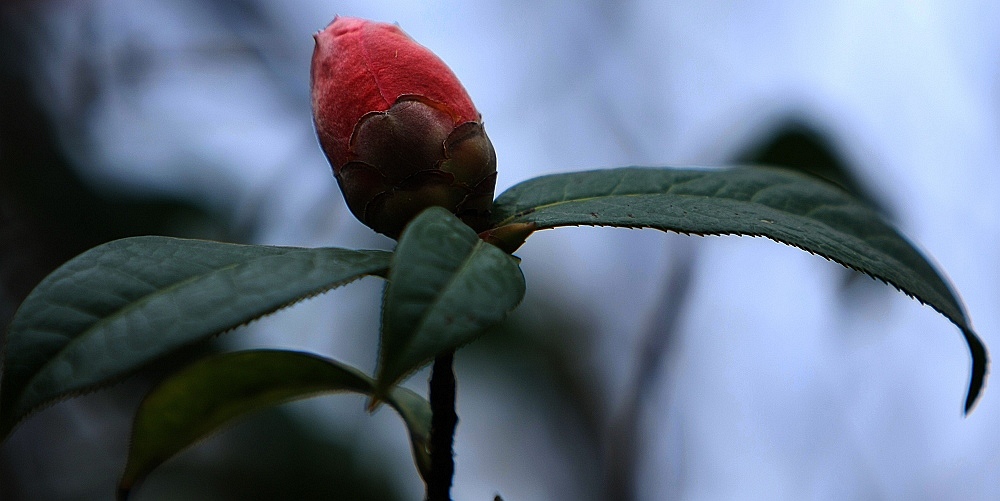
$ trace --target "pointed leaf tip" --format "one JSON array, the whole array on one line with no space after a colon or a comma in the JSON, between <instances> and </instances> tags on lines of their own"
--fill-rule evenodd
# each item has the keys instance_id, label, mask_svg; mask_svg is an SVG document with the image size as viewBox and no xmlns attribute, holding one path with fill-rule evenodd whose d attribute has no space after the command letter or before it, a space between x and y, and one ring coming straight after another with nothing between
<instances>
[{"instance_id":1,"label":"pointed leaf tip","mask_svg":"<svg viewBox=\"0 0 1000 501\"><path fill-rule=\"evenodd\" d=\"M968 343L972 358L971 378L964 409L964 413L967 417L972 411L978 402L984 387L989 368L989 362L987 350L981 340L969 329L962 329Z\"/></svg>"}]
</instances>

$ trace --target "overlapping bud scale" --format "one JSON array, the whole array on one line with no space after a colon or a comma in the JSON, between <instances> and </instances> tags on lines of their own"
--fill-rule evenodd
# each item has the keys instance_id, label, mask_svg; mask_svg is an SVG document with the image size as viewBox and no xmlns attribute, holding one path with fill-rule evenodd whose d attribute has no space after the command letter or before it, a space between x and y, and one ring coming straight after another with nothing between
<instances>
[{"instance_id":1,"label":"overlapping bud scale","mask_svg":"<svg viewBox=\"0 0 1000 501\"><path fill-rule=\"evenodd\" d=\"M446 207L477 231L485 229L496 181L496 157L477 110L459 80L437 56L408 37L398 26L339 16L327 28L317 34L311 70L313 115L318 137L353 215L374 230L397 239L405 224L430 205Z\"/></svg>"}]
</instances>

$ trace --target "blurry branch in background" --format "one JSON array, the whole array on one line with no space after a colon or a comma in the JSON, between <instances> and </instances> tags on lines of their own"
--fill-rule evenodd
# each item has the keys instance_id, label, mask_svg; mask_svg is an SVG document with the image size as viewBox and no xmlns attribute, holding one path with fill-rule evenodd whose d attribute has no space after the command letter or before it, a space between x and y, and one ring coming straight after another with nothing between
<instances>
[{"instance_id":1,"label":"blurry branch in background","mask_svg":"<svg viewBox=\"0 0 1000 501\"><path fill-rule=\"evenodd\" d=\"M306 84L307 73L299 63L308 63L308 58L299 52L300 45L291 40L279 24L279 14L288 8L285 4L255 0L213 0L205 3L203 8L210 11L224 31L237 41L231 49L235 52L230 57L237 55L250 58L255 61L256 65L264 70L274 89L278 91L287 101L288 106L295 109L308 109L310 101L309 88ZM304 33L303 38L308 40L312 33ZM309 140L315 143L315 138L310 134Z\"/></svg>"},{"instance_id":2,"label":"blurry branch in background","mask_svg":"<svg viewBox=\"0 0 1000 501\"><path fill-rule=\"evenodd\" d=\"M242 240L229 224L187 199L100 189L84 181L77 159L85 158L98 163L107 161L90 150L90 118L106 92L128 94L132 88L144 85L148 68L167 59L206 57L217 59L223 68L235 59L248 59L263 70L290 108L308 107L308 88L296 76L295 46L281 30L275 11L256 0L214 1L190 7L202 11L220 28L215 36L234 41L215 46L163 47L150 39L131 37L110 43L107 30L116 27L99 6L78 5L71 8L80 13L79 28L57 32L51 18L66 14L58 12L71 6L20 1L0 6L0 140L0 321L5 325L26 293L52 269L84 250L104 242L128 236L148 234ZM40 58L54 55L62 59L57 64Z\"/></svg>"},{"instance_id":3,"label":"blurry branch in background","mask_svg":"<svg viewBox=\"0 0 1000 501\"><path fill-rule=\"evenodd\" d=\"M30 45L34 40L16 35L30 30L10 26L14 19L5 11L0 11L0 110L0 201L0 302L0 322L6 326L14 309L37 282L58 265L88 248L113 239L142 234L170 234L187 237L192 229L199 231L213 226L208 214L196 206L174 199L145 197L98 191L83 182L71 157L65 150L53 120L43 105L42 89L34 86L30 73L38 69L24 56L37 52ZM76 106L84 110L88 103L82 102ZM222 232L216 225L211 233Z\"/></svg>"},{"instance_id":4,"label":"blurry branch in background","mask_svg":"<svg viewBox=\"0 0 1000 501\"><path fill-rule=\"evenodd\" d=\"M670 358L677 339L679 322L691 289L698 250L697 243L688 238L676 239L661 297L656 303L658 307L650 318L646 332L641 341L634 378L621 409L608 426L603 458L605 475L604 498L629 501L637 498L637 471L642 452L641 419L657 385L663 385L662 366ZM857 178L828 138L803 121L791 119L782 122L758 142L736 157L736 164L769 165L788 167L822 179L840 187L884 213L884 207ZM844 282L841 295L846 301L860 292L855 284L872 282L868 280L859 281L860 273L844 270ZM866 292L876 287L865 287ZM614 124L617 130L622 124Z\"/></svg>"},{"instance_id":5,"label":"blurry branch in background","mask_svg":"<svg viewBox=\"0 0 1000 501\"><path fill-rule=\"evenodd\" d=\"M594 370L595 335L586 312L575 309L570 304L534 300L547 294L528 297L509 319L460 351L457 357L458 378L468 377L463 367L473 367L479 376L496 375L484 384L491 392L506 386L517 392L521 408L545 419L552 442L558 449L555 457L540 450L537 456L522 458L536 468L546 468L549 461L558 461L574 472L572 488L578 499L602 499L599 483L603 449L601 441L606 421L606 391L602 383L600 371ZM565 490L552 495L553 499L569 496ZM461 421L457 440L462 441Z\"/></svg>"},{"instance_id":6,"label":"blurry branch in background","mask_svg":"<svg viewBox=\"0 0 1000 501\"><path fill-rule=\"evenodd\" d=\"M608 426L605 441L604 465L603 469L605 473L604 498L628 501L638 499L637 486L639 463L644 451L643 444L647 442L641 435L641 420L654 396L657 386L666 384L662 376L665 363L670 359L676 345L682 313L686 308L694 280L694 272L698 254L698 247L692 238L684 236L673 240L674 245L670 247L669 265L659 298L653 303L654 309L648 321L645 332L640 341L635 373L622 407Z\"/></svg>"}]
</instances>

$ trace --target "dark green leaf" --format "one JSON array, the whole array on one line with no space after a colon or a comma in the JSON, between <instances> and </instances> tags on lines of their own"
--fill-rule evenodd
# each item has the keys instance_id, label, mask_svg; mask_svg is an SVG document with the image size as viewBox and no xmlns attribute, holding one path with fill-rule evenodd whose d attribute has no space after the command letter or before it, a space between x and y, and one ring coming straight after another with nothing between
<instances>
[{"instance_id":1,"label":"dark green leaf","mask_svg":"<svg viewBox=\"0 0 1000 501\"><path fill-rule=\"evenodd\" d=\"M796 170L819 177L840 187L855 197L869 204L884 216L887 212L878 200L865 186L838 152L837 145L832 142L833 138L823 133L814 125L798 119L788 119L772 131L767 138L737 157L734 163L739 164L776 166Z\"/></svg>"},{"instance_id":2,"label":"dark green leaf","mask_svg":"<svg viewBox=\"0 0 1000 501\"><path fill-rule=\"evenodd\" d=\"M762 236L809 251L884 281L934 308L961 328L973 358L971 381L965 404L966 413L973 406L983 386L987 365L986 349L971 328L959 300L930 263L902 236L867 206L836 188L807 176L779 169L763 168L740 168L720 170L622 168L618 169L562 174L536 178L516 185L499 196L494 206L494 227L515 223L534 223L540 230L563 226L592 225L637 228L643 227L701 235L739 235Z\"/></svg>"},{"instance_id":3,"label":"dark green leaf","mask_svg":"<svg viewBox=\"0 0 1000 501\"><path fill-rule=\"evenodd\" d=\"M20 419L35 409L64 396L84 392L122 378L148 362L168 354L178 348L238 326L303 299L369 274L384 274L391 254L380 251L353 251L331 248L313 249L241 245L157 237L136 237L103 244L73 259L45 278L23 302L10 326L3 356L2 386L0 390L0 437L5 437Z\"/></svg>"},{"instance_id":4,"label":"dark green leaf","mask_svg":"<svg viewBox=\"0 0 1000 501\"><path fill-rule=\"evenodd\" d=\"M400 379L431 360L438 354L454 349L472 340L484 330L500 321L520 303L525 291L524 279L516 259L479 239L475 232L446 210L439 208L430 208L413 220L404 231L394 254L384 301L380 359L376 382L378 396L382 394Z\"/></svg>"},{"instance_id":5,"label":"dark green leaf","mask_svg":"<svg viewBox=\"0 0 1000 501\"><path fill-rule=\"evenodd\" d=\"M234 419L248 413L291 401L333 392L348 391L372 395L373 380L354 368L311 354L279 350L254 350L226 354L201 360L170 377L151 391L142 402L135 419L127 466L119 486L119 497L123 498L156 467L179 452L212 434ZM387 400L403 417L411 437L415 458L423 473L429 459L426 448L430 427L430 407L426 400L407 389L396 387Z\"/></svg>"}]
</instances>

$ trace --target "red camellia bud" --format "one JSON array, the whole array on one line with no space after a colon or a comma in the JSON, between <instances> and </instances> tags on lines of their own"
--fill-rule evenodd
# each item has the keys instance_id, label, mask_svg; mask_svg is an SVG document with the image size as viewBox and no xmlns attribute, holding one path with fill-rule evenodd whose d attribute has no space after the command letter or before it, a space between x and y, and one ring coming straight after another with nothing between
<instances>
[{"instance_id":1,"label":"red camellia bud","mask_svg":"<svg viewBox=\"0 0 1000 501\"><path fill-rule=\"evenodd\" d=\"M430 205L446 207L477 231L482 231L488 218L496 180L496 156L477 111L458 79L438 57L406 35L397 25L338 16L328 27L314 36L316 41L311 70L313 115L318 137L353 215L376 231L397 239L405 224Z\"/></svg>"}]
</instances>

